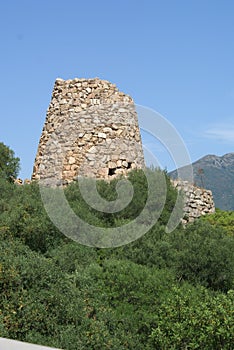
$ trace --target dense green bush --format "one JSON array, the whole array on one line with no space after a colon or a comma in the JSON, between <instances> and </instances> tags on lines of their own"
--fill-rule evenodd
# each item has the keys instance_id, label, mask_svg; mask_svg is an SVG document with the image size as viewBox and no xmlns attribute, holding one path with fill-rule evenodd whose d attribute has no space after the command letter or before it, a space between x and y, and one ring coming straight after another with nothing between
<instances>
[{"instance_id":1,"label":"dense green bush","mask_svg":"<svg viewBox=\"0 0 234 350\"><path fill-rule=\"evenodd\" d=\"M206 216L203 217L203 220L208 222L217 227L222 227L230 236L234 236L234 211L225 211L217 209L216 208L216 212L214 214Z\"/></svg>"},{"instance_id":2,"label":"dense green bush","mask_svg":"<svg viewBox=\"0 0 234 350\"><path fill-rule=\"evenodd\" d=\"M130 172L128 177L133 189L133 197L129 204L122 210L118 211L115 213L109 213L105 209L98 211L89 206L82 197L81 192L79 188L79 184L75 182L68 186L65 192L65 194L73 210L84 220L94 225L107 227L118 226L134 219L139 215L146 205L146 213L144 216L144 220L151 219L156 216L160 216L159 222L166 224L173 208L177 197L177 191L173 187L165 172L163 172L157 169L147 169L146 173L141 170L137 170ZM123 178L113 180L109 183L103 180L97 181L97 190L101 197L109 202L117 200L117 186L119 180L123 180ZM87 179L85 183L86 191L91 195L89 188L91 189L96 180ZM123 194L126 197L131 194L127 192ZM91 203L95 203L95 199L91 199ZM148 189L148 181L150 185L150 189ZM147 174L147 178L146 179L145 173ZM147 203L148 196L150 197Z\"/></svg>"},{"instance_id":3,"label":"dense green bush","mask_svg":"<svg viewBox=\"0 0 234 350\"><path fill-rule=\"evenodd\" d=\"M220 290L225 292L234 287L234 241L233 237L228 237L224 231L200 220L192 225L187 227L187 229L181 233L173 234L172 244L176 247L177 253L175 268L176 273L179 279L184 279L196 284L197 283L209 288L216 290Z\"/></svg>"},{"instance_id":4,"label":"dense green bush","mask_svg":"<svg viewBox=\"0 0 234 350\"><path fill-rule=\"evenodd\" d=\"M155 317L156 326L154 327L150 336L150 343L153 349L213 349L217 350L232 349L234 341L234 325L233 321L234 311L233 307L234 303L234 290L230 291L227 295L221 294L212 295L205 289L198 287L195 289L188 285L184 285L180 287L173 287L172 291L162 302Z\"/></svg>"},{"instance_id":5,"label":"dense green bush","mask_svg":"<svg viewBox=\"0 0 234 350\"><path fill-rule=\"evenodd\" d=\"M39 334L44 337L55 337L60 327L66 327L67 324L75 326L80 323L83 316L79 301L81 301L78 289L74 287L68 276L61 271L51 259L47 259L37 253L32 251L17 239L10 239L8 238L1 241L0 253L1 257L0 270L0 306L2 323L1 326L7 336L11 338L22 340L26 340L29 333L33 332Z\"/></svg>"},{"instance_id":6,"label":"dense green bush","mask_svg":"<svg viewBox=\"0 0 234 350\"><path fill-rule=\"evenodd\" d=\"M5 182L6 189L3 200L0 203L2 203L2 210L0 213L0 227L2 226L7 227L11 234L15 237L19 238L33 250L37 250L45 253L49 248L54 246L64 238L50 220L45 210L42 202L38 185L35 182L30 185L19 186L15 185L10 185Z\"/></svg>"}]
</instances>

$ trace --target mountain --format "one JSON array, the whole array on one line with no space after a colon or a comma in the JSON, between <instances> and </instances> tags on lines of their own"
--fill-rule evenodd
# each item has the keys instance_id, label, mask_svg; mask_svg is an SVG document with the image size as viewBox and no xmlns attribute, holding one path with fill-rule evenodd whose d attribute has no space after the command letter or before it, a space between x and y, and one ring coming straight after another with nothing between
<instances>
[{"instance_id":1,"label":"mountain","mask_svg":"<svg viewBox=\"0 0 234 350\"><path fill-rule=\"evenodd\" d=\"M192 164L193 169L194 181L195 185L208 189L212 191L216 207L225 210L234 210L234 153L229 153L222 156L210 155L205 156ZM180 168L181 173L180 177L184 180L188 179L187 178L188 170L188 166L183 166L185 167ZM176 180L177 176L177 170L175 170L171 172L170 171L169 176Z\"/></svg>"}]
</instances>

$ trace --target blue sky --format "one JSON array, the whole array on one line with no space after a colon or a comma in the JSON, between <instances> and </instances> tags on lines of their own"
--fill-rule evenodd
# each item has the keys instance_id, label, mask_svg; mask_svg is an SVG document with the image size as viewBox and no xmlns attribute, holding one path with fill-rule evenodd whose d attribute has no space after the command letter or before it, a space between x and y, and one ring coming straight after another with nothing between
<instances>
[{"instance_id":1,"label":"blue sky","mask_svg":"<svg viewBox=\"0 0 234 350\"><path fill-rule=\"evenodd\" d=\"M1 61L0 69L1 85L1 119L0 140L12 148L21 160L21 178L30 177L38 144L55 79L59 77L66 79L81 77L89 78L98 77L114 82L119 89L131 95L136 103L154 109L171 122L182 137L193 161L207 154L221 155L234 151L234 1L224 0L202 0L190 1L174 0L116 1L43 0L37 1L27 0L1 1L0 8L0 27ZM170 159L157 141L143 134L143 140L157 156L161 165L169 170L173 167Z\"/></svg>"}]
</instances>

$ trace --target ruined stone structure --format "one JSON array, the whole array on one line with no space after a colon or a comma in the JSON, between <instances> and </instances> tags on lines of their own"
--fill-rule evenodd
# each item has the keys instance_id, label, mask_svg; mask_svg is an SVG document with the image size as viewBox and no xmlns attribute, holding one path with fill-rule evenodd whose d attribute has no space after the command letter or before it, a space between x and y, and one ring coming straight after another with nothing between
<instances>
[{"instance_id":1,"label":"ruined stone structure","mask_svg":"<svg viewBox=\"0 0 234 350\"><path fill-rule=\"evenodd\" d=\"M187 181L177 180L172 180L173 185L177 188L177 190L182 192L184 199L184 216L181 223L186 224L192 222L197 218L203 215L211 214L215 212L215 205L211 191L201 188L195 186Z\"/></svg>"},{"instance_id":2,"label":"ruined stone structure","mask_svg":"<svg viewBox=\"0 0 234 350\"><path fill-rule=\"evenodd\" d=\"M108 179L112 178L120 174L125 174L132 169L145 167L137 116L132 98L119 91L113 83L96 78L90 79L56 80L51 101L49 106L36 157L32 176L32 180L44 180L53 185L61 185L71 182L79 176L85 176Z\"/></svg>"},{"instance_id":3,"label":"ruined stone structure","mask_svg":"<svg viewBox=\"0 0 234 350\"><path fill-rule=\"evenodd\" d=\"M137 116L132 98L119 91L113 83L96 78L94 79L78 79L68 80L56 79L51 101L49 106L36 157L33 171L32 180L43 180L45 184L56 186L64 185L82 176L110 179L121 174L125 175L132 169L145 167ZM187 182L177 180L172 182L179 191L183 191L185 202L184 208L185 214L182 223L192 222L197 217L214 212L215 208L211 191L195 187Z\"/></svg>"}]
</instances>

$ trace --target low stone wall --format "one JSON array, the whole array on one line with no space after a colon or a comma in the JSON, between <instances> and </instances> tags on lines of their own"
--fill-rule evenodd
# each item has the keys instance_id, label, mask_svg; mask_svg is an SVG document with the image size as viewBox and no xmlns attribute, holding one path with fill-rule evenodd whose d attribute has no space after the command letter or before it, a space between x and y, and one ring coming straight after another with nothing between
<instances>
[{"instance_id":1,"label":"low stone wall","mask_svg":"<svg viewBox=\"0 0 234 350\"><path fill-rule=\"evenodd\" d=\"M203 215L211 214L215 212L215 204L213 198L212 191L201 188L195 186L186 181L178 180L172 180L173 185L177 188L178 191L182 191L184 198L184 212L185 214L183 220L182 218L182 223L185 224L192 222L197 218Z\"/></svg>"},{"instance_id":2,"label":"low stone wall","mask_svg":"<svg viewBox=\"0 0 234 350\"><path fill-rule=\"evenodd\" d=\"M125 174L132 169L145 167L137 116L132 98L119 91L115 85L107 81L96 78L90 79L56 80L50 105L48 109L45 123L40 140L32 177L33 180L47 180L53 184L59 185L68 183L80 176L85 176L108 179L112 178L120 174Z\"/></svg>"}]
</instances>

